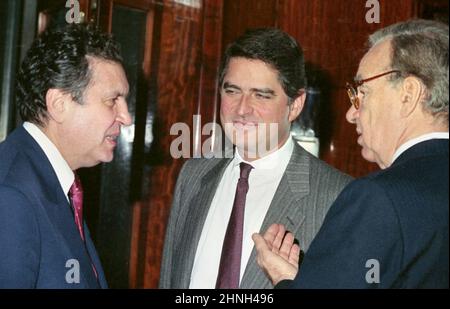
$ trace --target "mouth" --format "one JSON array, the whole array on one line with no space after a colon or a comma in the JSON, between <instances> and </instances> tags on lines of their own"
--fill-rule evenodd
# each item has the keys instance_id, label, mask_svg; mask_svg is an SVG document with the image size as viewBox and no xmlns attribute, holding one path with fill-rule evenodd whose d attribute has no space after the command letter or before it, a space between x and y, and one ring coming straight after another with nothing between
<instances>
[{"instance_id":1,"label":"mouth","mask_svg":"<svg viewBox=\"0 0 450 309\"><path fill-rule=\"evenodd\" d=\"M357 143L361 146L363 146L362 142L363 142L361 134L359 137L358 135Z\"/></svg>"},{"instance_id":2,"label":"mouth","mask_svg":"<svg viewBox=\"0 0 450 309\"><path fill-rule=\"evenodd\" d=\"M358 135L357 142L360 146L363 146L363 141L362 132L358 131L357 132Z\"/></svg>"},{"instance_id":3,"label":"mouth","mask_svg":"<svg viewBox=\"0 0 450 309\"><path fill-rule=\"evenodd\" d=\"M256 122L246 121L239 120L235 120L234 122L233 120L233 125L236 129L241 130L248 130L256 128L258 124Z\"/></svg>"},{"instance_id":4,"label":"mouth","mask_svg":"<svg viewBox=\"0 0 450 309\"><path fill-rule=\"evenodd\" d=\"M117 139L119 135L118 133L116 134L107 135L105 139L106 141L114 146L117 144Z\"/></svg>"},{"instance_id":5,"label":"mouth","mask_svg":"<svg viewBox=\"0 0 450 309\"><path fill-rule=\"evenodd\" d=\"M362 146L362 132L360 128L358 127L356 127L356 132L358 136L357 139L357 143Z\"/></svg>"}]
</instances>

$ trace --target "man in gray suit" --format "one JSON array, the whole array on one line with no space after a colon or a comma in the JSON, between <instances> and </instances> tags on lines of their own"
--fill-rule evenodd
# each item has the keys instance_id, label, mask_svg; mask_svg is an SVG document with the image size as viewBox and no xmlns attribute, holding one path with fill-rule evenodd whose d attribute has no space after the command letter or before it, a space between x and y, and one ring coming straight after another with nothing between
<instances>
[{"instance_id":1,"label":"man in gray suit","mask_svg":"<svg viewBox=\"0 0 450 309\"><path fill-rule=\"evenodd\" d=\"M290 126L300 113L304 105L306 81L302 50L294 39L278 29L258 29L248 32L231 44L226 50L220 73L221 103L220 117L226 135L235 146L234 158L193 159L186 162L179 175L166 234L160 278L160 288L273 288L272 284L256 264L256 254L251 237L252 233L267 229L272 222L279 222L285 225L297 238L302 249L306 250L320 227L328 209L350 178L309 154L290 138Z\"/></svg>"}]
</instances>

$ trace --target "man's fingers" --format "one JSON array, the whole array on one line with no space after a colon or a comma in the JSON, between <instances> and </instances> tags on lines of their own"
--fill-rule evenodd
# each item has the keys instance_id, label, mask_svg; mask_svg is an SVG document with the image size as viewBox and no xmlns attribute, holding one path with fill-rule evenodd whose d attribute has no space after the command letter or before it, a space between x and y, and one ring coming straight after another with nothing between
<instances>
[{"instance_id":1,"label":"man's fingers","mask_svg":"<svg viewBox=\"0 0 450 309\"><path fill-rule=\"evenodd\" d=\"M282 244L283 240L286 230L284 226L285 225L278 224L278 230L274 239L273 242L272 252L274 252L278 253Z\"/></svg>"},{"instance_id":2,"label":"man's fingers","mask_svg":"<svg viewBox=\"0 0 450 309\"><path fill-rule=\"evenodd\" d=\"M286 234L280 248L280 250L279 252L281 256L287 260L288 260L290 252L292 248L294 242L294 238L293 234L289 232L289 233Z\"/></svg>"},{"instance_id":3,"label":"man's fingers","mask_svg":"<svg viewBox=\"0 0 450 309\"><path fill-rule=\"evenodd\" d=\"M264 268L263 261L262 263L264 249L265 250L269 250L267 246L266 242L263 237L259 234L258 233L254 233L252 236L253 242L254 240L255 247L257 251L257 258L256 256L257 263L260 267Z\"/></svg>"},{"instance_id":4,"label":"man's fingers","mask_svg":"<svg viewBox=\"0 0 450 309\"><path fill-rule=\"evenodd\" d=\"M284 279L293 279L298 271L298 255L300 251L299 246L293 244L294 238L291 232L286 234L286 239L282 240L285 233L285 228L281 225L272 225L263 236L255 232L252 236L257 254L257 263L267 275L271 281L275 284ZM280 243L279 247L275 249L271 249L272 245L266 240L268 239ZM292 261L289 260L290 257Z\"/></svg>"},{"instance_id":5,"label":"man's fingers","mask_svg":"<svg viewBox=\"0 0 450 309\"><path fill-rule=\"evenodd\" d=\"M288 259L290 263L294 265L298 265L299 261L300 253L300 249L299 245L295 244L294 244L291 249L290 254L289 252L289 257Z\"/></svg>"},{"instance_id":6,"label":"man's fingers","mask_svg":"<svg viewBox=\"0 0 450 309\"><path fill-rule=\"evenodd\" d=\"M259 252L265 249L267 250L268 248L267 244L265 240L260 234L256 233L255 232L252 236L252 238L254 242L256 250Z\"/></svg>"},{"instance_id":7,"label":"man's fingers","mask_svg":"<svg viewBox=\"0 0 450 309\"><path fill-rule=\"evenodd\" d=\"M279 229L279 225L277 224L272 224L267 230L264 234L264 238L269 244L273 244L273 243L275 239Z\"/></svg>"}]
</instances>

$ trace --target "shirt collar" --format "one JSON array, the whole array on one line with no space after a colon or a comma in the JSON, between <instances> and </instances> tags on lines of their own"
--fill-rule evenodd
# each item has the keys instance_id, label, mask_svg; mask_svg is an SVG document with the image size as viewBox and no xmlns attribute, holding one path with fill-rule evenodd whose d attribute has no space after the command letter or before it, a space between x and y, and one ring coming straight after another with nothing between
<instances>
[{"instance_id":1,"label":"shirt collar","mask_svg":"<svg viewBox=\"0 0 450 309\"><path fill-rule=\"evenodd\" d=\"M23 127L33 138L39 145L44 152L53 168L55 172L62 189L66 197L74 181L74 174L70 167L56 147L53 143L35 124L28 122L24 122Z\"/></svg>"},{"instance_id":2,"label":"shirt collar","mask_svg":"<svg viewBox=\"0 0 450 309\"><path fill-rule=\"evenodd\" d=\"M431 132L433 133L428 133L420 136L416 138L410 140L401 145L396 151L393 156L392 163L404 152L408 149L417 144L428 140L435 139L449 139L449 132Z\"/></svg>"},{"instance_id":3,"label":"shirt collar","mask_svg":"<svg viewBox=\"0 0 450 309\"><path fill-rule=\"evenodd\" d=\"M255 170L271 170L277 168L285 162L287 163L290 159L294 148L294 143L291 137L289 137L283 146L268 155L256 160L250 162L243 159L240 155L238 150L236 148L235 155L233 161L233 166L238 166L242 162L248 163L248 164L252 165Z\"/></svg>"}]
</instances>

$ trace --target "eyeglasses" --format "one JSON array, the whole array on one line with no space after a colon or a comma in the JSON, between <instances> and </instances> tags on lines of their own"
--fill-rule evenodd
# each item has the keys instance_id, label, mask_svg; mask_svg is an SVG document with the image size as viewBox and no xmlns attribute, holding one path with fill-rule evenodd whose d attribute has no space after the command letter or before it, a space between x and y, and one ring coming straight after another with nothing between
<instances>
[{"instance_id":1,"label":"eyeglasses","mask_svg":"<svg viewBox=\"0 0 450 309\"><path fill-rule=\"evenodd\" d=\"M392 70L387 72L386 72L369 78L353 82L354 83L346 83L346 87L349 98L352 105L358 110L360 106L360 101L358 97L358 87L359 87L365 83L389 74L395 73L399 73L402 71L396 70Z\"/></svg>"}]
</instances>

